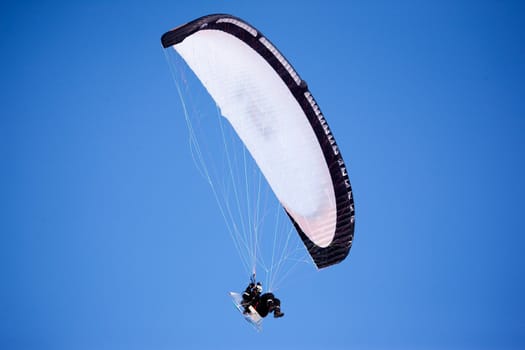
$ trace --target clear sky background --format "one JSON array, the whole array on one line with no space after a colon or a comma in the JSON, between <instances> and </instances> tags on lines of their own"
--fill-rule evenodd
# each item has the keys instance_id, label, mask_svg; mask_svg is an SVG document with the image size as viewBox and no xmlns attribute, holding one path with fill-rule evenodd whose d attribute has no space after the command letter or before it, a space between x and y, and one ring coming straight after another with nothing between
<instances>
[{"instance_id":1,"label":"clear sky background","mask_svg":"<svg viewBox=\"0 0 525 350\"><path fill-rule=\"evenodd\" d=\"M524 171L525 131L525 6L520 1L242 1L238 0L146 1L3 1L0 5L0 161L0 349L525 349ZM279 292L287 316L280 320L266 319L263 333L256 333L233 308L226 292L243 287L247 280L216 205L191 160L187 133L174 84L159 39L165 31L200 16L216 12L234 14L253 24L280 49L306 81L324 112L347 162L356 200L356 234L350 257L341 264L323 271L301 270Z\"/></svg>"}]
</instances>

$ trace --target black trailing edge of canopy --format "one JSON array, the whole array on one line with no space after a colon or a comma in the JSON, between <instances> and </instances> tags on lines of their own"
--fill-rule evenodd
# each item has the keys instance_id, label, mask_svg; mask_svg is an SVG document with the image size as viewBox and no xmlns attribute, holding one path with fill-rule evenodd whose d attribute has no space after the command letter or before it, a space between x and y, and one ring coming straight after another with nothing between
<instances>
[{"instance_id":1,"label":"black trailing edge of canopy","mask_svg":"<svg viewBox=\"0 0 525 350\"><path fill-rule=\"evenodd\" d=\"M348 256L353 240L355 224L355 212L353 195L345 164L340 153L332 133L329 128L323 115L308 90L307 84L301 79L299 85L289 70L282 63L284 56L281 54L281 60L261 42L262 34L252 26L241 19L227 14L214 14L199 18L165 33L161 38L163 47L167 48L181 42L187 37L201 30L219 30L237 37L261 55L281 77L303 110L318 140L326 161L331 177L336 199L337 219L334 240L326 247L320 247L310 240L292 216L288 215L295 227L318 268L324 268L339 263ZM239 23L256 31L255 36Z\"/></svg>"}]
</instances>

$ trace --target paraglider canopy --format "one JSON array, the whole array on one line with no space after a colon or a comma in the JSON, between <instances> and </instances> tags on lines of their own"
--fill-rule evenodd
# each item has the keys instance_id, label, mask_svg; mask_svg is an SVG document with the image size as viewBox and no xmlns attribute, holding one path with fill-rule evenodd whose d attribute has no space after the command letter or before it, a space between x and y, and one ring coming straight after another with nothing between
<instances>
[{"instance_id":1,"label":"paraglider canopy","mask_svg":"<svg viewBox=\"0 0 525 350\"><path fill-rule=\"evenodd\" d=\"M201 17L162 35L162 45L166 48L172 48L179 53L203 84L250 153L292 222L318 268L323 268L340 262L348 255L354 234L354 202L346 167L337 144L324 116L305 83L291 65L269 40L251 25L236 17L222 14Z\"/></svg>"}]
</instances>

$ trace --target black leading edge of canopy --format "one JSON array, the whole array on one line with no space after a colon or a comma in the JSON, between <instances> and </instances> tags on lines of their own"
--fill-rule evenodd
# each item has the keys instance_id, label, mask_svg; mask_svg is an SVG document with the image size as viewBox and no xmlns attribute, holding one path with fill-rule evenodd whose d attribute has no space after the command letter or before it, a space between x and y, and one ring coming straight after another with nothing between
<instances>
[{"instance_id":1,"label":"black leading edge of canopy","mask_svg":"<svg viewBox=\"0 0 525 350\"><path fill-rule=\"evenodd\" d=\"M173 29L163 34L161 38L162 47L167 48L177 44L183 41L185 38L198 31L209 24L214 22L221 18L229 18L244 22L240 19L234 16L227 14L214 14L201 17Z\"/></svg>"}]
</instances>

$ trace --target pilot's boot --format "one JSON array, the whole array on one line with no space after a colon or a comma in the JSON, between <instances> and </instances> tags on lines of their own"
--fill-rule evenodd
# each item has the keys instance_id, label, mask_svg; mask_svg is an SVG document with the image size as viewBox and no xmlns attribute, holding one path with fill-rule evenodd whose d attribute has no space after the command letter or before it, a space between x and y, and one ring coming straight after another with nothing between
<instances>
[{"instance_id":1,"label":"pilot's boot","mask_svg":"<svg viewBox=\"0 0 525 350\"><path fill-rule=\"evenodd\" d=\"M284 313L280 310L280 306L279 308L278 306L274 308L274 318L279 318L284 316Z\"/></svg>"}]
</instances>

